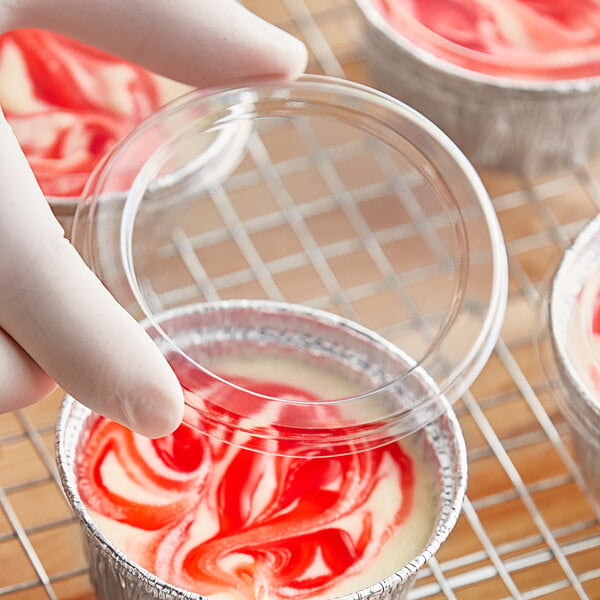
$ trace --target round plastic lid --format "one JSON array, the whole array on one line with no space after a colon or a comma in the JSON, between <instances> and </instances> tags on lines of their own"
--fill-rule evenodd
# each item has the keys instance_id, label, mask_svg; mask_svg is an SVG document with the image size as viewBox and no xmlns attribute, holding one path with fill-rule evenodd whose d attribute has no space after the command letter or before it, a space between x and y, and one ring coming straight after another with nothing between
<instances>
[{"instance_id":1,"label":"round plastic lid","mask_svg":"<svg viewBox=\"0 0 600 600\"><path fill-rule=\"evenodd\" d=\"M194 381L220 381L245 394L244 408L235 408L238 427L244 418L249 433L268 438L278 426L252 422L253 404L283 401L241 386L215 371L210 347L230 352L237 345L253 355L271 352L268 341L297 331L305 344L276 345L274 352L327 369L331 365L324 347L348 348L354 370L366 371L386 357L378 376L364 378L356 394L322 399L332 406L353 403L354 425L375 431L388 426L394 437L407 435L438 416L466 390L490 356L503 318L507 291L507 264L503 240L493 207L472 166L442 132L415 111L388 96L356 83L311 75L290 83L266 84L185 96L153 115L118 145L91 177L75 217L72 239L84 258L120 303L146 326L182 379L195 372ZM313 435L320 425L304 402L294 403L300 435ZM214 404L195 406L195 415L210 409L230 423L232 408L213 399ZM384 415L367 410L386 396ZM401 389L402 403L388 400Z\"/></svg>"}]
</instances>

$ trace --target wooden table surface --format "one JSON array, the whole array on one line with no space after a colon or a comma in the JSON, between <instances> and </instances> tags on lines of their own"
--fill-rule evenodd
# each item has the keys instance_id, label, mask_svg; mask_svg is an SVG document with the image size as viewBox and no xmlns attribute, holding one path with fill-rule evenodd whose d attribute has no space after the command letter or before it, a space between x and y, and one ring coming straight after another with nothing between
<instances>
[{"instance_id":1,"label":"wooden table surface","mask_svg":"<svg viewBox=\"0 0 600 600\"><path fill-rule=\"evenodd\" d=\"M600 599L600 508L590 494L573 459L569 430L555 403L551 385L540 366L534 342L539 304L545 281L574 236L600 209L600 166L591 165L575 172L554 173L534 180L491 171L479 171L497 212L509 255L510 276L508 306L500 340L478 379L456 407L469 449L469 493L458 525L419 579L411 597L468 600L505 598ZM60 493L54 462L54 424L62 395L60 390L40 404L12 414L0 415L0 596L1 600L93 599L78 527ZM246 0L247 7L305 40L311 51L309 71L370 83L362 52L356 10L350 0ZM312 294L302 283L309 265L298 266L298 271L277 272L276 281L288 301L305 302ZM359 285L370 269L358 251L350 261L337 256L336 277L347 289ZM386 298L368 296L361 305L367 326L375 326ZM251 284L238 285L229 295L254 294Z\"/></svg>"}]
</instances>

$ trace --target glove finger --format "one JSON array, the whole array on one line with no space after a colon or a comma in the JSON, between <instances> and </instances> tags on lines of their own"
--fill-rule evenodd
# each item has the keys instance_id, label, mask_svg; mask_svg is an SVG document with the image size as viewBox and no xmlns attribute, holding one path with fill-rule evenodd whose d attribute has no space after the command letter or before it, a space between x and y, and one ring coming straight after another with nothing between
<instances>
[{"instance_id":1,"label":"glove finger","mask_svg":"<svg viewBox=\"0 0 600 600\"><path fill-rule=\"evenodd\" d=\"M18 6L15 18L20 26L46 28L79 40L141 65L157 73L194 86L212 87L234 82L264 79L290 79L299 76L306 68L307 54L305 46L297 39L253 14L235 0L180 0L176 2L162 0L104 0L100 2L82 2L78 0L62 0L56 3L43 0L23 0Z\"/></svg>"},{"instance_id":2,"label":"glove finger","mask_svg":"<svg viewBox=\"0 0 600 600\"><path fill-rule=\"evenodd\" d=\"M112 297L88 268L70 243L64 238L62 229L54 218L18 144L4 118L0 122L0 238L4 243L0 255L0 325L43 370L65 390L90 408L150 437L166 435L180 423L183 412L183 395L176 377L156 346L135 321Z\"/></svg>"}]
</instances>

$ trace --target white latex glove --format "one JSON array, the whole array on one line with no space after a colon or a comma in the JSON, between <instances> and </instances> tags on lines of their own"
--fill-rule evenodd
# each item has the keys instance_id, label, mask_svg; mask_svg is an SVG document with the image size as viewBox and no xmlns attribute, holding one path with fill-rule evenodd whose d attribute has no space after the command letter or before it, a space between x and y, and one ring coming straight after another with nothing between
<instances>
[{"instance_id":1,"label":"white latex glove","mask_svg":"<svg viewBox=\"0 0 600 600\"><path fill-rule=\"evenodd\" d=\"M63 236L17 142L4 118L0 116L0 413L28 405L46 396L57 383L74 397L96 411L150 437L169 434L180 423L183 413L183 395L176 377L156 347L130 315L116 303ZM75 38L181 82L202 87L253 80L295 78L306 66L306 50L299 41L256 17L233 0L58 0L0 0L0 27L4 30L29 27L47 29Z\"/></svg>"}]
</instances>

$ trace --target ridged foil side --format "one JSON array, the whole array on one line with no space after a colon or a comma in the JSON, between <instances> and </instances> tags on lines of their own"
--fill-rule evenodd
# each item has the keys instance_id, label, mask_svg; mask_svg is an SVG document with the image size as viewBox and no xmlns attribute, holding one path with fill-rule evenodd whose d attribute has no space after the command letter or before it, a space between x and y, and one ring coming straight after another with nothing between
<instances>
[{"instance_id":1,"label":"ridged foil side","mask_svg":"<svg viewBox=\"0 0 600 600\"><path fill-rule=\"evenodd\" d=\"M155 582L138 578L132 571L105 552L96 539L88 536L88 549L90 560L90 577L96 594L99 600L197 600L204 597L193 593L180 590L160 581ZM348 600L406 600L417 574L416 570L409 575L396 581L382 582L363 592L344 597Z\"/></svg>"},{"instance_id":2,"label":"ridged foil side","mask_svg":"<svg viewBox=\"0 0 600 600\"><path fill-rule=\"evenodd\" d=\"M57 426L57 461L66 497L82 525L89 557L91 580L99 600L201 600L204 596L182 590L162 581L130 560L123 554L114 548L99 530L89 515L78 493L75 471L75 464L78 448L84 443L95 414L68 396L63 403ZM405 600L420 568L432 557L453 528L459 516L466 488L467 474L466 449L458 421L450 407L447 413L429 425L420 434L421 450L430 461L434 461L438 468L435 490L438 505L437 520L426 546L420 554L394 574L372 586L342 597L338 600Z\"/></svg>"},{"instance_id":3,"label":"ridged foil side","mask_svg":"<svg viewBox=\"0 0 600 600\"><path fill-rule=\"evenodd\" d=\"M374 85L419 111L442 129L475 165L499 168L526 175L535 175L581 165L600 152L600 79L531 83L482 76L448 64L434 56L414 48L408 41L400 43L400 35L390 35L368 0L357 0L363 18L364 48Z\"/></svg>"}]
</instances>

